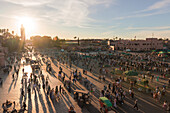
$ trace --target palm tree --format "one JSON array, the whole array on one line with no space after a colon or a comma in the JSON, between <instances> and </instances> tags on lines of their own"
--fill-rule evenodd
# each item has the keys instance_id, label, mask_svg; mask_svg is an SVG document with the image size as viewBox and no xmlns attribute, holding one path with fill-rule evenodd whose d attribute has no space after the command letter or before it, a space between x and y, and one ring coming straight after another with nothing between
<instances>
[{"instance_id":1,"label":"palm tree","mask_svg":"<svg viewBox=\"0 0 170 113\"><path fill-rule=\"evenodd\" d=\"M76 37L75 35L74 39L78 38L77 39L78 43L79 46L79 37Z\"/></svg>"}]
</instances>

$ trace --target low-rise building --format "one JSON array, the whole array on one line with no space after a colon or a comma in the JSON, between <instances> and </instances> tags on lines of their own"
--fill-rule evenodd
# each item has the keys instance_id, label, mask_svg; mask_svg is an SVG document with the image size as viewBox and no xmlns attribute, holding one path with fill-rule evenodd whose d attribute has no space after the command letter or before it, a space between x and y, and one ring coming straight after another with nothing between
<instances>
[{"instance_id":1,"label":"low-rise building","mask_svg":"<svg viewBox=\"0 0 170 113\"><path fill-rule=\"evenodd\" d=\"M156 39L158 38L146 38L146 40L108 40L111 42L107 43L111 46L114 46L114 49L117 50L125 50L129 49L131 51L148 51L158 49L163 49L163 41L161 40Z\"/></svg>"}]
</instances>

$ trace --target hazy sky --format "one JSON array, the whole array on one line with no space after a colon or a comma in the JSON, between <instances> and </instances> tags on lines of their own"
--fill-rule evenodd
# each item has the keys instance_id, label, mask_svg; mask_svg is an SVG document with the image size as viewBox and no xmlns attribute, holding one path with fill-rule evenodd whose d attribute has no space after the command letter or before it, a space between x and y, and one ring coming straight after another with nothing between
<instances>
[{"instance_id":1,"label":"hazy sky","mask_svg":"<svg viewBox=\"0 0 170 113\"><path fill-rule=\"evenodd\" d=\"M26 30L26 36L28 37L32 35L44 35L59 36L59 38L68 38L73 39L74 36L77 36L81 38L111 38L115 37L126 38L135 38L133 37L141 38L152 37L152 33L154 33L154 37L161 37L166 38L170 37L170 0L0 0L0 28L8 28L15 31L19 36L20 34L19 28L20 24L20 18L26 17L31 19L31 23L28 23L29 25Z\"/></svg>"}]
</instances>

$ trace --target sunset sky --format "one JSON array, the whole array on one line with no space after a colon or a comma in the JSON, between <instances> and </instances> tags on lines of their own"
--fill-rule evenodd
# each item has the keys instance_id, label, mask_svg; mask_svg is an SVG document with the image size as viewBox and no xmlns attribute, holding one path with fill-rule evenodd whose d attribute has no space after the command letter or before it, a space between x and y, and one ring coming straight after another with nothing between
<instances>
[{"instance_id":1,"label":"sunset sky","mask_svg":"<svg viewBox=\"0 0 170 113\"><path fill-rule=\"evenodd\" d=\"M154 32L154 37L170 38L170 0L0 0L0 28L9 28L10 31L14 30L20 36L20 25L21 23L25 24L26 28L26 34L27 38L33 35L49 35L53 37L57 35L60 38L66 38L73 39L74 36L77 36L81 38L111 38L115 37L126 38L134 38L135 36L139 39L151 37Z\"/></svg>"}]
</instances>

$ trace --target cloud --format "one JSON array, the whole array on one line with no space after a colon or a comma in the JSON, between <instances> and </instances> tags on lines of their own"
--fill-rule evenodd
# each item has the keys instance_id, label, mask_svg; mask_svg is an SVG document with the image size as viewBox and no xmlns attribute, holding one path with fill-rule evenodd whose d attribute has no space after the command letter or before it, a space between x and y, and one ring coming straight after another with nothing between
<instances>
[{"instance_id":1,"label":"cloud","mask_svg":"<svg viewBox=\"0 0 170 113\"><path fill-rule=\"evenodd\" d=\"M146 9L141 11L142 12L154 10L165 8L169 6L170 6L170 0L159 0L161 1L157 2L150 6Z\"/></svg>"},{"instance_id":2,"label":"cloud","mask_svg":"<svg viewBox=\"0 0 170 113\"><path fill-rule=\"evenodd\" d=\"M170 26L162 26L158 27L128 27L127 30L163 30L170 29Z\"/></svg>"},{"instance_id":3,"label":"cloud","mask_svg":"<svg viewBox=\"0 0 170 113\"><path fill-rule=\"evenodd\" d=\"M137 18L151 16L158 15L170 13L170 10L160 10L162 11L158 11L149 13L135 14L127 16L122 16L113 18L113 20L121 20L131 18Z\"/></svg>"},{"instance_id":4,"label":"cloud","mask_svg":"<svg viewBox=\"0 0 170 113\"><path fill-rule=\"evenodd\" d=\"M163 14L170 13L170 10L168 9L169 7L167 6L170 6L170 0L160 0L160 1L153 4L145 9L138 11L133 12L131 15L126 16L122 16L113 18L115 20L121 20L131 18L137 18L151 16L155 15L159 15Z\"/></svg>"},{"instance_id":5,"label":"cloud","mask_svg":"<svg viewBox=\"0 0 170 113\"><path fill-rule=\"evenodd\" d=\"M34 6L46 4L51 2L54 0L4 0L4 1L15 4L19 4L25 6Z\"/></svg>"},{"instance_id":6,"label":"cloud","mask_svg":"<svg viewBox=\"0 0 170 113\"><path fill-rule=\"evenodd\" d=\"M38 18L42 18L54 23L59 23L64 26L78 27L85 28L89 28L91 23L92 23L97 21L89 17L89 15L91 12L89 7L97 5L101 5L105 7L107 7L115 3L118 0L4 0L4 1L15 4L19 5L24 6L21 11L17 12L21 14L23 11L23 15L26 12L26 13L30 13L35 15ZM27 11L25 11L26 9Z\"/></svg>"},{"instance_id":7,"label":"cloud","mask_svg":"<svg viewBox=\"0 0 170 113\"><path fill-rule=\"evenodd\" d=\"M47 4L48 7L53 8L57 11L56 16L53 11L51 12L50 16L51 16L55 15L54 19L58 20L66 26L71 26L84 27L86 28L91 26L86 26L93 22L95 22L98 20L95 20L89 17L90 12L89 7L92 6L101 4L102 5L107 6L116 0L104 0L106 1L100 0L69 0L58 0L56 4L56 2L51 4ZM49 13L48 14L49 16Z\"/></svg>"}]
</instances>

